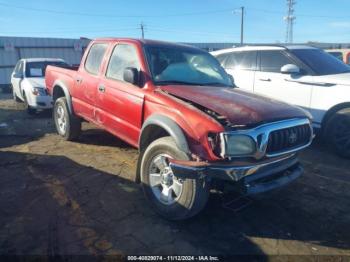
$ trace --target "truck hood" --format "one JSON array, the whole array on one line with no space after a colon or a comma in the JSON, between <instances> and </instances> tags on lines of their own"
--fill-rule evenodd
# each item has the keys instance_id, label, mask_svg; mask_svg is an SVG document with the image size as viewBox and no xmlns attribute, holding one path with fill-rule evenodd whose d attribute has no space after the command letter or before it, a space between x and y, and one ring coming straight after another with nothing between
<instances>
[{"instance_id":1,"label":"truck hood","mask_svg":"<svg viewBox=\"0 0 350 262\"><path fill-rule=\"evenodd\" d=\"M26 79L31 86L34 87L45 87L45 78L37 77L28 77L30 78L26 78Z\"/></svg>"},{"instance_id":2,"label":"truck hood","mask_svg":"<svg viewBox=\"0 0 350 262\"><path fill-rule=\"evenodd\" d=\"M265 97L246 92L235 88L222 87L204 86L190 86L170 85L168 86L159 86L159 88L167 93L199 105L227 118L231 125L237 125L252 126L263 123L286 119L308 117L303 109Z\"/></svg>"},{"instance_id":3,"label":"truck hood","mask_svg":"<svg viewBox=\"0 0 350 262\"><path fill-rule=\"evenodd\" d=\"M331 84L336 85L345 85L350 86L350 73L344 73L340 74L327 75L319 76L314 76L314 78L315 82L319 82Z\"/></svg>"}]
</instances>

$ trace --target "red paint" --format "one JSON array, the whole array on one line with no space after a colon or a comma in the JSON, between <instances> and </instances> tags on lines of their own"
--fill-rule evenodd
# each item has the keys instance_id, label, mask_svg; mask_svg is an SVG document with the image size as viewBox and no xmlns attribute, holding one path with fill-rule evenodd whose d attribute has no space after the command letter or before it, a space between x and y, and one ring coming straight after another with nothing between
<instances>
[{"instance_id":1,"label":"red paint","mask_svg":"<svg viewBox=\"0 0 350 262\"><path fill-rule=\"evenodd\" d=\"M160 88L169 93L193 102L207 108L224 116L230 121L232 125L254 125L266 122L276 121L292 117L305 117L305 113L299 108L282 102L243 91L237 88L205 86L165 86Z\"/></svg>"}]
</instances>

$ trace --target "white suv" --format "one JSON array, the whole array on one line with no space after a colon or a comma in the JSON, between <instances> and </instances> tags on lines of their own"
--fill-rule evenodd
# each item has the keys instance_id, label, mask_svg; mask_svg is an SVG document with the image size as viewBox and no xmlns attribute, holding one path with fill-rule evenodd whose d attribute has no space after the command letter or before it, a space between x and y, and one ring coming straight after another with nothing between
<instances>
[{"instance_id":1,"label":"white suv","mask_svg":"<svg viewBox=\"0 0 350 262\"><path fill-rule=\"evenodd\" d=\"M26 105L27 112L30 114L34 114L37 109L48 109L52 108L52 98L47 94L45 84L45 70L47 65L51 65L62 66L64 67L69 66L62 59L44 58L32 58L30 59L22 59L18 61L13 72L11 76L11 82L14 100L18 102L23 101Z\"/></svg>"},{"instance_id":2,"label":"white suv","mask_svg":"<svg viewBox=\"0 0 350 262\"><path fill-rule=\"evenodd\" d=\"M316 130L320 130L324 136L330 143L338 154L346 157L350 157L350 67L331 55L322 50L308 46L293 45L287 46L279 46L268 45L264 46L250 46L240 47L216 51L212 53L220 62L227 72L233 76L237 86L248 91L260 94L284 101L302 107L310 112L313 117L313 125Z\"/></svg>"}]
</instances>

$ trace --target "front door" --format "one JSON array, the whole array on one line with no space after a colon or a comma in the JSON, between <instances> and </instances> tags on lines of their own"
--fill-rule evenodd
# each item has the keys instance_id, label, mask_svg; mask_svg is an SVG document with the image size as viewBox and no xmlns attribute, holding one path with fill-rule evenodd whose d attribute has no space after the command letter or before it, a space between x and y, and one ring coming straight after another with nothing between
<instances>
[{"instance_id":1,"label":"front door","mask_svg":"<svg viewBox=\"0 0 350 262\"><path fill-rule=\"evenodd\" d=\"M140 131L142 124L142 113L144 98L144 94L143 89L138 86L124 81L123 75L126 68L136 68L139 72L141 71L140 62L138 58L136 45L128 44L117 44L113 49L110 60L107 66L106 71L100 82L96 98L96 121L112 133L126 141L132 145L137 146Z\"/></svg>"},{"instance_id":2,"label":"front door","mask_svg":"<svg viewBox=\"0 0 350 262\"><path fill-rule=\"evenodd\" d=\"M259 65L259 70L255 73L254 92L260 94L267 96L292 104L303 107L307 109L310 107L310 101L312 93L312 85L309 84L314 80L312 76L305 74L281 74L281 67L287 64L294 64L296 63L281 50L269 50L267 51L259 51L259 57L258 61Z\"/></svg>"},{"instance_id":3,"label":"front door","mask_svg":"<svg viewBox=\"0 0 350 262\"><path fill-rule=\"evenodd\" d=\"M12 86L13 90L17 96L18 97L23 99L21 87L21 83L23 79L24 75L23 69L24 69L23 63L24 63L23 61L19 61L16 65L16 66L12 74L11 81Z\"/></svg>"}]
</instances>

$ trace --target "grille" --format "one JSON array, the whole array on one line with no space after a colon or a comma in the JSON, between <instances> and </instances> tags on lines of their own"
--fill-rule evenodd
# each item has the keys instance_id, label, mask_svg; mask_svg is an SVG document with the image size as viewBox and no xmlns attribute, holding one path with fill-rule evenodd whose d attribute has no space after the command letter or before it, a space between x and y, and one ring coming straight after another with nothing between
<instances>
[{"instance_id":1,"label":"grille","mask_svg":"<svg viewBox=\"0 0 350 262\"><path fill-rule=\"evenodd\" d=\"M267 154L271 154L278 153L300 147L309 143L311 135L311 130L309 125L302 125L294 127L277 130L271 132L269 137L267 149Z\"/></svg>"}]
</instances>

